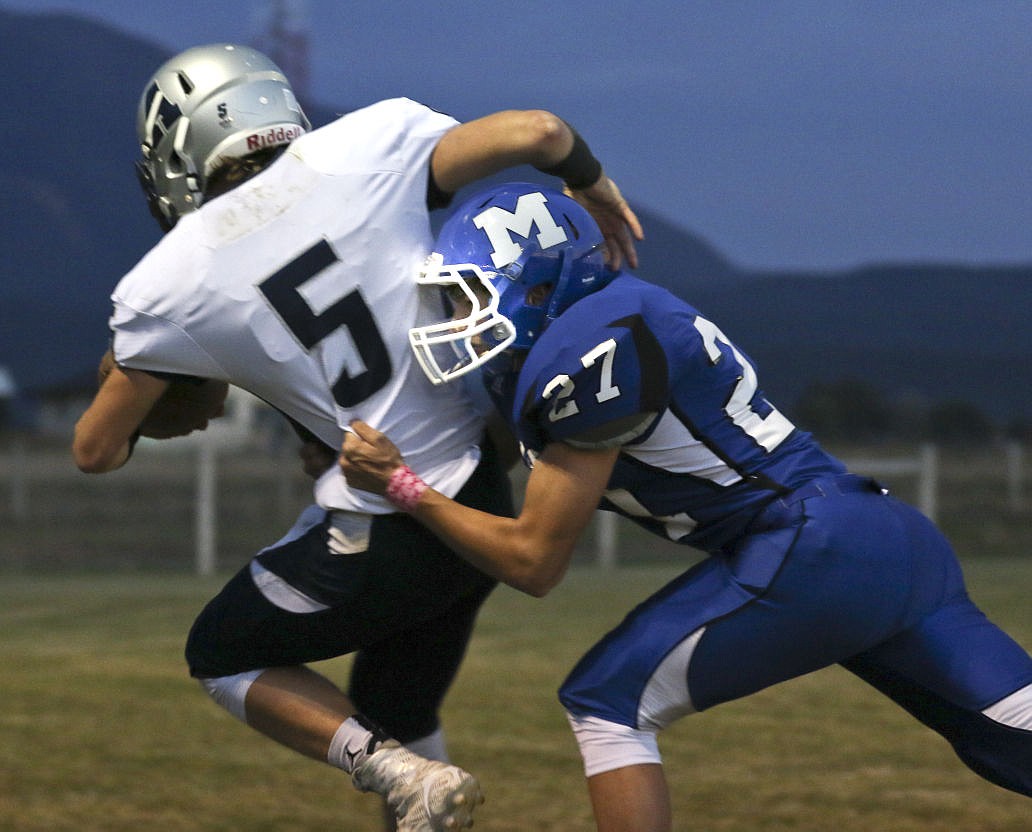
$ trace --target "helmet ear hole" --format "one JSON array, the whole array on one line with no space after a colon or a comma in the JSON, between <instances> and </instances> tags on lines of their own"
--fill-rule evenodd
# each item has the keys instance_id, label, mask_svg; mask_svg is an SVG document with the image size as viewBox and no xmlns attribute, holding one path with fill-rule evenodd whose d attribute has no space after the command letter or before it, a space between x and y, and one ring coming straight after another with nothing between
<instances>
[{"instance_id":1,"label":"helmet ear hole","mask_svg":"<svg viewBox=\"0 0 1032 832\"><path fill-rule=\"evenodd\" d=\"M527 292L525 298L525 302L527 306L536 307L542 306L546 303L550 296L554 287L554 283L548 283L538 284L530 288Z\"/></svg>"},{"instance_id":2,"label":"helmet ear hole","mask_svg":"<svg viewBox=\"0 0 1032 832\"><path fill-rule=\"evenodd\" d=\"M177 152L173 151L169 156L167 163L167 167L170 173L176 175L184 173L186 169L185 163L181 155Z\"/></svg>"},{"instance_id":3,"label":"helmet ear hole","mask_svg":"<svg viewBox=\"0 0 1032 832\"><path fill-rule=\"evenodd\" d=\"M188 96L192 93L194 86L185 73L181 71L177 73L177 79L182 90L184 96Z\"/></svg>"}]
</instances>

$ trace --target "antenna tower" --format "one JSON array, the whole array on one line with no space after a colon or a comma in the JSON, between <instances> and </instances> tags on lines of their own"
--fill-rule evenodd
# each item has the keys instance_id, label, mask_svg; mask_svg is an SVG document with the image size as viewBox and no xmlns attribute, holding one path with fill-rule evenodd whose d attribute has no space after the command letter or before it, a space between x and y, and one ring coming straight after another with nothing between
<instances>
[{"instance_id":1,"label":"antenna tower","mask_svg":"<svg viewBox=\"0 0 1032 832\"><path fill-rule=\"evenodd\" d=\"M259 7L257 33L253 45L272 59L282 69L289 80L299 100L305 105L310 101L309 25L306 0L271 0Z\"/></svg>"}]
</instances>

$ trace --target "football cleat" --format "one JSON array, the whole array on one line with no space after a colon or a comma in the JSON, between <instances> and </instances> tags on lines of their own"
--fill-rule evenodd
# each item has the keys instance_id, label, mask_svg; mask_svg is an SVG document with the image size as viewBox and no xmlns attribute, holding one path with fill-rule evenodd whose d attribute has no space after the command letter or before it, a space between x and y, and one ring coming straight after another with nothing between
<instances>
[{"instance_id":1,"label":"football cleat","mask_svg":"<svg viewBox=\"0 0 1032 832\"><path fill-rule=\"evenodd\" d=\"M473 812L484 800L478 781L471 774L456 766L420 757L394 741L387 741L352 772L352 780L357 790L374 792L383 796L396 818L398 832L450 832L473 827Z\"/></svg>"}]
</instances>

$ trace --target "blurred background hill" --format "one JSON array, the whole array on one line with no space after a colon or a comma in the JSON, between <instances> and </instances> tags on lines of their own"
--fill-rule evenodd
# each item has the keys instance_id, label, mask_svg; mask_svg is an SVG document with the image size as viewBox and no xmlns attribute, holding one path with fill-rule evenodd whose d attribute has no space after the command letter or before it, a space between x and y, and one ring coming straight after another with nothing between
<instances>
[{"instance_id":1,"label":"blurred background hill","mask_svg":"<svg viewBox=\"0 0 1032 832\"><path fill-rule=\"evenodd\" d=\"M62 14L28 15L0 10L0 43L4 44L0 88L7 114L0 165L0 225L4 239L0 275L0 362L23 397L91 387L96 360L105 347L109 292L120 278L158 238L159 232L146 211L131 168L136 155L134 118L138 94L152 70L171 54L163 47L86 19ZM896 406L901 402L918 410L947 406L1000 427L1029 426L1032 415L1032 264L883 263L837 272L769 272L743 269L704 239L636 206L634 193L627 193L646 226L648 238L640 247L642 276L671 288L697 306L758 363L765 392L786 411L813 410L825 395L844 385ZM303 101L314 124L326 123L349 104Z\"/></svg>"}]
</instances>

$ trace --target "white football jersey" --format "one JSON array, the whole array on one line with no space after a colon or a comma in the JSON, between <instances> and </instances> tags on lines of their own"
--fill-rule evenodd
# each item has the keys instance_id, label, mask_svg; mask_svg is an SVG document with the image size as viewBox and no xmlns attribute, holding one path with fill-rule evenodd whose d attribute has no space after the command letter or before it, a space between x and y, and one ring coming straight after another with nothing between
<instances>
[{"instance_id":1,"label":"white football jersey","mask_svg":"<svg viewBox=\"0 0 1032 832\"><path fill-rule=\"evenodd\" d=\"M440 298L416 284L415 274L433 245L426 201L430 154L440 136L457 122L407 99L392 99L358 110L298 139L265 171L185 217L114 289L111 324L116 361L127 367L221 379L251 392L312 431L332 448L341 446L344 426L360 418L390 436L412 467L433 487L453 497L478 462L482 418L461 385L432 386L418 366L408 343L408 329L441 319ZM394 510L386 501L367 492L350 489L335 465L316 485L316 499L323 507L380 513Z\"/></svg>"}]
</instances>

